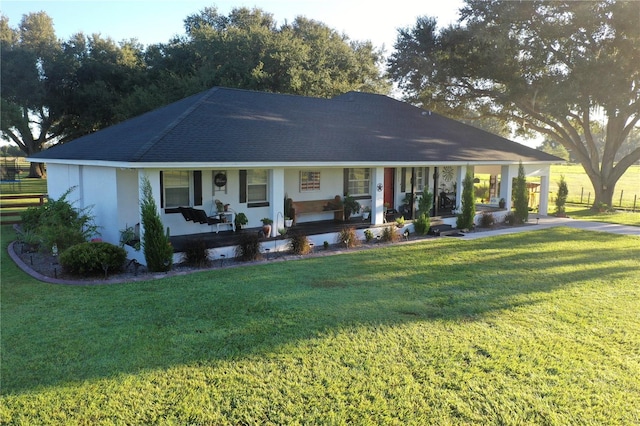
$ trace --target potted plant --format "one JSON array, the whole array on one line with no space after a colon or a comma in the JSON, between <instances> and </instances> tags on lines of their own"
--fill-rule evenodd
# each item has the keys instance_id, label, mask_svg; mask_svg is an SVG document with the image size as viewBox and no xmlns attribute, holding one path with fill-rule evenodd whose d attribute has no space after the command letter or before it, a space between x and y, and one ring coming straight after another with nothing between
<instances>
[{"instance_id":1,"label":"potted plant","mask_svg":"<svg viewBox=\"0 0 640 426\"><path fill-rule=\"evenodd\" d=\"M262 231L265 237L267 237L267 238L271 236L271 231L273 220L271 220L271 219L266 217L261 219L262 224L263 222L263 227Z\"/></svg>"},{"instance_id":2,"label":"potted plant","mask_svg":"<svg viewBox=\"0 0 640 426\"><path fill-rule=\"evenodd\" d=\"M359 212L360 210L360 205L358 201L354 198L348 194L346 194L343 200L344 212L345 220L349 220L350 216Z\"/></svg>"},{"instance_id":3,"label":"potted plant","mask_svg":"<svg viewBox=\"0 0 640 426\"><path fill-rule=\"evenodd\" d=\"M124 247L126 245L133 247L136 251L140 250L140 239L135 227L131 226L126 226L124 229L120 230L120 247Z\"/></svg>"},{"instance_id":4,"label":"potted plant","mask_svg":"<svg viewBox=\"0 0 640 426\"><path fill-rule=\"evenodd\" d=\"M215 200L216 208L217 212L219 213L223 213L225 210L224 204L219 200L217 199Z\"/></svg>"},{"instance_id":5,"label":"potted plant","mask_svg":"<svg viewBox=\"0 0 640 426\"><path fill-rule=\"evenodd\" d=\"M499 208L504 209L506 205L506 202L504 198L501 198L499 201L498 206L499 204Z\"/></svg>"},{"instance_id":6,"label":"potted plant","mask_svg":"<svg viewBox=\"0 0 640 426\"><path fill-rule=\"evenodd\" d=\"M371 210L369 206L365 206L362 211L363 218L364 220L368 220L369 219Z\"/></svg>"},{"instance_id":7,"label":"potted plant","mask_svg":"<svg viewBox=\"0 0 640 426\"><path fill-rule=\"evenodd\" d=\"M246 215L242 212L241 212L236 215L234 221L236 228L237 229L242 229L242 226L246 225L248 223L248 219Z\"/></svg>"}]
</instances>

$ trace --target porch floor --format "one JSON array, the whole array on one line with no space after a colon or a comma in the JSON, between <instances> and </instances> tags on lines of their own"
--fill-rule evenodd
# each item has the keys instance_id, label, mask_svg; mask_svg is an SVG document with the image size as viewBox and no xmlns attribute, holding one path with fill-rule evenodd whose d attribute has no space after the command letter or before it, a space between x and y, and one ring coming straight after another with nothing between
<instances>
[{"instance_id":1,"label":"porch floor","mask_svg":"<svg viewBox=\"0 0 640 426\"><path fill-rule=\"evenodd\" d=\"M249 233L259 233L262 228L257 226L256 228L246 228L235 232L231 231L210 232L198 234L171 236L170 241L176 253L183 252L189 247L204 242L207 249L213 249L238 245L242 235ZM298 223L291 228L288 228L288 233L296 232L309 236L328 233L336 233L345 227L351 227L357 229L364 229L373 227L369 220L363 220L357 217L347 221L343 222L331 220L306 222ZM435 225L439 224L441 219L447 217L451 217L451 215L441 215L439 216L431 217L431 224ZM282 240L288 237L284 235L261 240L266 241Z\"/></svg>"},{"instance_id":2,"label":"porch floor","mask_svg":"<svg viewBox=\"0 0 640 426\"><path fill-rule=\"evenodd\" d=\"M249 233L259 233L262 228L258 227L255 228L245 228L235 232L231 231L221 231L218 233L212 232L197 234L174 236L170 236L170 242L174 248L174 252L183 252L187 247L204 242L208 249L223 247L233 246L238 244L242 235ZM289 233L297 232L308 236L327 233L338 232L346 226L358 229L364 229L372 226L370 221L357 220L355 217L353 220L345 222L338 222L331 220L298 223L291 228L287 228ZM278 237L262 238L263 241L272 241L280 239L286 239L286 236L276 236Z\"/></svg>"}]
</instances>

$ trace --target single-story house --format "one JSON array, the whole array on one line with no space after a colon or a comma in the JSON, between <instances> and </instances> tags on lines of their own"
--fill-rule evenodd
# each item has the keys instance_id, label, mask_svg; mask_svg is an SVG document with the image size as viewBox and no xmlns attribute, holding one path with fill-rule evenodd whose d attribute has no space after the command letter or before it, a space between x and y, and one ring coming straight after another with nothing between
<instances>
[{"instance_id":1,"label":"single-story house","mask_svg":"<svg viewBox=\"0 0 640 426\"><path fill-rule=\"evenodd\" d=\"M170 228L172 236L233 231L233 226L190 221L180 208L189 207L205 211L209 217L216 214L216 200L229 206L228 223L240 211L248 217L248 227L258 227L265 216L274 220L273 237L284 224L285 195L299 205L295 220L299 223L335 219L335 212L320 207L322 201L349 194L358 200L363 210L371 210L371 226L384 224L387 208L399 209L407 194L420 194L427 189L435 195L434 215L439 215L439 209L455 209L461 197L462 181L467 171L491 175L491 202L503 198L506 202L505 211L511 208L512 177L517 176L519 163L524 165L527 175L540 177L539 212L547 214L550 164L560 162L558 158L490 133L383 95L353 92L326 99L216 87L32 156L29 160L47 163L49 196L56 198L72 187L77 187L71 196L79 207L91 206L103 240L118 244L122 228L140 223L140 182L144 175L149 179L164 225Z\"/></svg>"}]
</instances>

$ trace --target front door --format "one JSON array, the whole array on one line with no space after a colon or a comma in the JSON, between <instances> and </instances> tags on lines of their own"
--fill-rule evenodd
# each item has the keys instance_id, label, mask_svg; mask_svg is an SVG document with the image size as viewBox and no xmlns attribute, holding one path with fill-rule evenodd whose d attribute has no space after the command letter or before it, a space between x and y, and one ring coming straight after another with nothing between
<instances>
[{"instance_id":1,"label":"front door","mask_svg":"<svg viewBox=\"0 0 640 426\"><path fill-rule=\"evenodd\" d=\"M391 209L395 208L394 204L394 192L395 172L395 168L384 168L384 203L388 205Z\"/></svg>"}]
</instances>

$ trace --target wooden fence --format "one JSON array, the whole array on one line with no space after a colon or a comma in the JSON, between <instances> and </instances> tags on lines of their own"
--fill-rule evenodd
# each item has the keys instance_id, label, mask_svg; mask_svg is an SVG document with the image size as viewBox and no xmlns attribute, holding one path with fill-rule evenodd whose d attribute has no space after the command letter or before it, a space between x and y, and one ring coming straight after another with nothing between
<instances>
[{"instance_id":1,"label":"wooden fence","mask_svg":"<svg viewBox=\"0 0 640 426\"><path fill-rule=\"evenodd\" d=\"M35 194L33 195L0 195L0 216L2 224L15 224L21 222L21 214L27 207L40 206L44 204L47 198L47 194Z\"/></svg>"}]
</instances>

